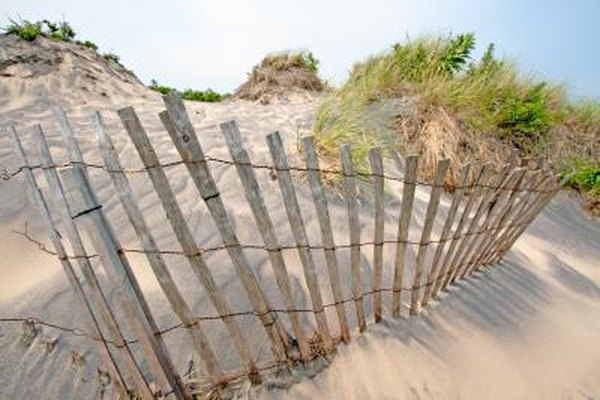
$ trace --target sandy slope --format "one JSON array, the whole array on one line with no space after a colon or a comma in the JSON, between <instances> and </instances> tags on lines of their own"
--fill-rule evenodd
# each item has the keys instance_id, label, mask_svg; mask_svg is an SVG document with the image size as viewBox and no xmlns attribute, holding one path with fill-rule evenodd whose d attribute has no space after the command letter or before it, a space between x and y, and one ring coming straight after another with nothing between
<instances>
[{"instance_id":1,"label":"sandy slope","mask_svg":"<svg viewBox=\"0 0 600 400\"><path fill-rule=\"evenodd\" d=\"M248 389L247 396L265 398L462 398L469 399L492 398L600 398L600 245L600 224L587 219L575 203L563 196L552 203L500 265L451 289L441 302L432 304L426 313L414 320L387 321L341 349L329 368L312 380L306 379L287 390ZM127 105L135 106L163 162L179 159L156 115L163 109L160 98L123 72L94 58L87 50L59 49L64 56L51 73L31 72L17 65L0 79L0 124L12 119L18 123L27 149L35 161L36 148L29 135L31 123L42 122L56 159L64 162L66 155L51 117L51 105L63 105L72 119L87 162L101 162L88 118L93 110L102 110L125 167L141 166L139 158L116 117L115 110ZM13 232L28 222L30 234L43 239L47 235L26 195L22 177L0 182L0 316L34 316L69 327L86 328L85 322L56 260ZM0 324L0 398L98 398L102 390L95 371L98 366L95 347L84 339L46 328L30 342L25 341L19 324ZM216 123L236 118L254 162L269 163L269 153L263 136L277 129L281 132L295 164L299 164L295 150L296 137L310 126L313 103L302 101L263 106L245 102L214 104L187 103L204 150L212 156L230 158ZM221 244L209 216L183 166L168 169L169 179L200 246L206 247ZM243 243L260 243L234 168L214 164L214 176ZM138 174L130 179L143 211L162 249L178 249L148 178ZM92 171L93 182L124 247L140 247L104 172ZM251 309L225 253L215 252L206 257L233 310ZM167 259L176 280L198 316L214 313L185 261L175 256ZM162 328L176 322L142 256L130 258ZM276 181L271 180L267 171L257 173L282 243L293 243ZM165 336L178 368L185 373L193 356L186 333L178 329ZM239 319L258 359L265 362L270 356L264 333L253 317ZM216 350L226 355L224 365L233 368L240 364L219 322L205 325ZM273 276L264 251L247 252L266 292L278 296ZM296 294L303 306L309 306L301 266L295 252L284 252ZM298 192L312 242L319 244L319 231L308 188L299 181ZM347 242L346 207L334 193L330 195L336 241ZM386 233L393 240L399 211L398 187L390 184ZM372 213L368 188L364 188L360 214L365 237L372 236ZM10 170L16 167L8 137L0 134L0 164ZM428 196L421 190L417 195L415 218L421 224ZM370 285L371 249L365 249L362 276L366 288ZM321 254L316 254L326 301L332 301ZM339 253L344 281L349 283L348 254ZM388 283L394 248L386 246L386 274ZM62 44L42 42L35 54L42 52ZM84 364L72 363L72 351L85 355ZM28 48L18 49L14 42L8 47L21 55ZM335 332L335 312L327 313ZM56 346L49 352L46 344L57 339ZM305 316L305 325L315 324L311 317ZM444 199L440 212L445 212L449 203ZM343 291L348 298L351 290L347 284Z\"/></svg>"}]
</instances>

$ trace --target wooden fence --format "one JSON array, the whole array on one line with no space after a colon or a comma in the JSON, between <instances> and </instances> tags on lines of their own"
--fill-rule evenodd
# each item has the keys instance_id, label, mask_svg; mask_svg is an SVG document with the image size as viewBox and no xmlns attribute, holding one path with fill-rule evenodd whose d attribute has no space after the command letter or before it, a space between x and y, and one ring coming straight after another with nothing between
<instances>
[{"instance_id":1,"label":"wooden fence","mask_svg":"<svg viewBox=\"0 0 600 400\"><path fill-rule=\"evenodd\" d=\"M55 111L71 161L65 164L54 163L44 132L38 124L34 129L40 165L30 164L15 126L8 127L24 173L38 208L47 225L50 239L71 285L91 321L91 335L97 339L103 360L120 392L145 397L191 398L194 391L224 390L230 382L246 378L258 384L269 371L283 371L297 365L304 365L335 351L336 347L386 317L401 318L404 310L415 316L449 285L499 261L561 186L540 160L536 166L517 165L516 156L497 171L489 164L466 164L461 168L458 184L450 195L446 213L438 213L449 161L439 160L433 183L418 180L418 155L408 155L404 160L403 176L386 173L379 149L369 151L370 172L355 171L350 145L340 146L340 170L320 168L312 137L304 137L300 143L306 166L291 166L278 132L266 136L272 164L254 164L242 144L240 133L234 120L220 125L232 159L206 157L181 100L174 96L164 96L165 110L158 115L182 159L176 163L184 165L206 206L222 242L221 250L227 253L252 310L235 310L221 290L204 256L210 250L199 247L173 191L172 186L140 120L131 106L117 112L144 165L138 172L146 172L187 261L198 281L198 291L202 291L217 313L213 316L198 316L173 277L165 256L175 252L161 250L131 189L127 174L134 172L123 168L101 115L95 112L92 119L104 165L86 164L64 111ZM87 175L90 167L104 169L110 176L114 189L143 248L134 251L144 254L178 322L174 327L160 329L126 255L131 251L122 247ZM209 161L225 164L237 170L243 192L263 241L260 246L241 243L212 174ZM175 367L163 334L174 329L186 330L201 364L203 385L192 390ZM281 243L256 175L257 170L268 170L277 181L294 243ZM348 242L335 243L324 177L333 175L339 180L348 218ZM247 249L266 251L284 307L276 307L252 269ZM299 176L308 181L321 236L319 245L309 238L293 180ZM240 316L250 316L262 324L271 352L270 361L260 364L239 321ZM205 320L222 324L242 365L234 371L224 366L225 353L216 350L205 328ZM311 307L302 307L294 294L283 250L297 251ZM385 202L387 182L403 184L396 239L386 241L384 219L394 211ZM413 205L420 186L429 195L418 241L409 240L409 231L415 224ZM358 185L370 185L373 207L372 219L360 222ZM112 285L110 300L90 260L97 256ZM384 246L393 246L396 256L389 262L392 273L388 283L384 278ZM371 252L370 287L361 278L364 253ZM340 264L338 252L344 249L350 252L349 265ZM373 224L372 238L360 233L364 224ZM84 244L88 236L96 254L91 254ZM414 247L417 256L409 263L408 248ZM46 181L45 190L38 183L40 169ZM351 287L351 297L344 296L344 285ZM442 230L433 239L435 221ZM133 351L132 343L137 343L142 351ZM342 282L342 275L350 278L351 282ZM59 222L66 235L59 235ZM322 263L315 254L324 255ZM371 307L364 306L369 297Z\"/></svg>"}]
</instances>

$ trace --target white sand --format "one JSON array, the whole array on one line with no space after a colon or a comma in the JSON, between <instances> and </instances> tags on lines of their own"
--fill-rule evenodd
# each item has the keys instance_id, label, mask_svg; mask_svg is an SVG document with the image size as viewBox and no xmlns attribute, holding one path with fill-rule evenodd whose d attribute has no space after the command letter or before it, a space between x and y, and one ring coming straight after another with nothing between
<instances>
[{"instance_id":1,"label":"white sand","mask_svg":"<svg viewBox=\"0 0 600 400\"><path fill-rule=\"evenodd\" d=\"M458 284L418 318L384 322L339 350L330 367L311 380L306 379L286 390L248 389L248 397L274 398L439 399L522 398L527 399L600 398L600 223L587 218L576 203L561 194L536 221L503 262L486 273ZM65 161L66 154L51 116L51 105L59 104L66 107L88 162L101 163L89 117L94 109L102 110L124 166L136 167L142 164L113 111L133 104L163 162L179 159L156 114L163 109L160 97L135 82L123 83L123 74L82 60L83 53L68 55L52 74L27 78L27 71L13 66L13 77L2 77L0 96L0 125L5 120L17 121L33 162L36 148L29 135L32 123L42 122L57 161ZM30 234L43 239L47 235L26 194L22 175L0 185L0 316L33 316L69 327L86 328L86 323L56 259L38 250L37 246L12 233L28 221ZM46 328L29 344L23 343L20 324L0 324L0 398L89 398L100 396L95 345L87 340ZM307 100L263 106L244 102L213 104L187 103L205 152L215 157L230 158L217 123L236 118L253 162L269 163L265 135L279 129L295 163L299 165L295 147L297 135L306 133L314 105ZM221 244L216 231L184 167L168 169L169 178L200 246L208 247ZM245 203L235 169L213 164L214 176L243 243L260 243L249 208ZM130 179L140 204L162 249L179 249L148 179L138 174ZM124 247L140 247L104 172L92 171L92 180ZM251 309L225 253L217 252L205 257L233 310ZM129 257L162 328L176 321L142 256ZM184 259L171 256L167 260L178 283L198 316L214 313ZM277 184L263 170L258 176L282 243L293 243ZM179 330L165 336L176 365L184 373L193 354L186 333ZM220 324L216 322L204 324L215 347L224 357L224 366L233 368L240 365ZM265 336L255 318L239 318L258 358L263 362L270 358ZM270 265L263 251L247 252L266 292L278 296ZM311 240L319 244L319 231L308 188L300 182L297 188ZM309 306L301 266L294 251L284 253L301 306ZM332 194L331 211L337 243L348 242L345 205ZM399 211L398 186L390 185L386 233L393 240ZM17 167L8 138L4 134L0 138L0 164L10 169ZM365 237L372 237L372 207L365 196L360 212ZM340 251L345 296L350 297L348 255ZM321 254L316 254L326 302L332 300ZM415 217L420 225L426 205L427 192L418 192ZM370 288L370 247L364 251L363 283ZM393 247L387 245L385 280L390 281ZM75 350L86 355L83 367L71 363L71 352ZM49 353L43 343L59 338L56 347ZM334 309L327 313L333 329L337 331ZM315 325L311 316L306 315L305 324ZM347 310L355 325L353 306ZM96 80L85 76L93 72Z\"/></svg>"}]
</instances>

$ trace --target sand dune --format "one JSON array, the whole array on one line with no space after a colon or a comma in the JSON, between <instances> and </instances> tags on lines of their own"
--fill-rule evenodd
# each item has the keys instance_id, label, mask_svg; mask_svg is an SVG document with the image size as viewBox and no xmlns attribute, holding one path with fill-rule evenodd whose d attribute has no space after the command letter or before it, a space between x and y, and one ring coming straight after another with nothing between
<instances>
[{"instance_id":1,"label":"sand dune","mask_svg":"<svg viewBox=\"0 0 600 400\"><path fill-rule=\"evenodd\" d=\"M387 320L339 350L329 367L312 379L298 375L299 382L286 389L244 387L241 394L249 398L448 399L514 398L533 399L600 399L600 244L600 223L587 217L575 202L562 194L554 200L500 264L451 288L448 294L415 319ZM136 79L96 60L82 48L79 52L66 51L53 73L29 75L27 68L19 65L0 81L0 124L15 120L22 134L25 145L35 164L36 147L30 135L31 124L42 123L57 162L65 161L67 156L51 114L53 105L63 105L71 119L87 162L102 163L89 119L94 110L102 111L124 167L139 167L141 162L115 114L117 108L133 105L141 117L162 162L180 159L156 115L164 108L159 95L144 88ZM26 193L22 175L0 183L0 316L32 316L85 331L86 323L56 259L12 230L23 230L26 222L30 235L44 239L46 232ZM100 366L94 345L87 339L46 328L28 342L20 324L0 324L0 398L22 399L51 398L100 398L104 389L95 370ZM186 103L204 150L211 156L230 159L217 123L236 119L251 157L255 163L271 162L264 136L276 130L281 132L295 165L300 165L296 147L297 136L308 133L315 103L302 99L265 106L238 100L216 104ZM168 170L169 179L200 247L220 245L216 230L183 165ZM216 164L210 166L242 243L257 243L258 235L234 168ZM179 249L147 177L142 174L130 177L136 197L162 249ZM91 171L92 182L124 247L140 247L104 171ZM233 310L251 309L225 253L214 252L206 258ZM175 256L167 258L176 281L198 315L211 315L214 311L184 260ZM176 321L143 257L130 258L161 327L168 327ZM277 184L271 180L267 171L259 171L259 181L282 243L293 243ZM177 330L165 336L176 365L183 374L189 369L191 360L200 367L185 331ZM239 319L259 361L267 361L270 357L264 332L254 318L244 317ZM229 369L241 365L219 323L208 322L205 326L218 353L228 355L223 362ZM248 251L253 268L266 292L278 296L272 270L263 251ZM320 235L309 189L300 179L296 185L310 237L318 244ZM338 194L331 192L330 201L336 242L348 241L346 209ZM297 298L309 306L301 265L294 252L284 253ZM399 211L399 186L389 185L385 234L394 239ZM372 210L367 186L362 189L361 220L365 237L372 236ZM0 135L0 165L12 171L17 167L7 135ZM427 190L418 191L414 217L421 225L428 198ZM371 253L365 250L362 275L365 287L370 287ZM385 273L389 282L394 248L387 245ZM342 268L345 296L350 297L349 268ZM324 287L328 282L321 254L316 254ZM348 266L349 254L340 253L340 266ZM95 67L96 80L88 77L90 59ZM327 314L337 332L334 309ZM448 199L443 199L440 214L447 211ZM305 325L314 325L312 317L304 316ZM62 45L42 42L41 47ZM326 289L325 301L333 300ZM410 234L417 240L417 228ZM86 360L79 364L77 354Z\"/></svg>"}]
</instances>

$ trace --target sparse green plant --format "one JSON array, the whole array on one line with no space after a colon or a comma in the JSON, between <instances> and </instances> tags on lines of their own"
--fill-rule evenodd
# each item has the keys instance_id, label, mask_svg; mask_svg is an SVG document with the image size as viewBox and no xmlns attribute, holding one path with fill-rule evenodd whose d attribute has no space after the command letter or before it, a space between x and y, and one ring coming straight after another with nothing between
<instances>
[{"instance_id":1,"label":"sparse green plant","mask_svg":"<svg viewBox=\"0 0 600 400\"><path fill-rule=\"evenodd\" d=\"M2 28L6 34L13 34L24 40L29 41L34 41L42 32L42 24L39 22L31 22L24 20L17 22L11 19L9 20L10 24Z\"/></svg>"},{"instance_id":2,"label":"sparse green plant","mask_svg":"<svg viewBox=\"0 0 600 400\"><path fill-rule=\"evenodd\" d=\"M105 60L119 64L120 64L120 57L117 55L111 52L107 52L109 53L104 53L102 56Z\"/></svg>"},{"instance_id":3,"label":"sparse green plant","mask_svg":"<svg viewBox=\"0 0 600 400\"><path fill-rule=\"evenodd\" d=\"M149 87L150 89L158 92L164 95L172 93L177 91L176 89L171 87L159 84L155 79L152 79L150 84Z\"/></svg>"},{"instance_id":4,"label":"sparse green plant","mask_svg":"<svg viewBox=\"0 0 600 400\"><path fill-rule=\"evenodd\" d=\"M152 79L149 88L162 94L167 94L176 93L182 98L186 100L204 102L219 102L223 100L229 96L228 94L221 94L214 91L210 88L204 91L195 90L191 89L186 89L182 92L180 92L175 88L164 85L159 84L156 80Z\"/></svg>"},{"instance_id":5,"label":"sparse green plant","mask_svg":"<svg viewBox=\"0 0 600 400\"><path fill-rule=\"evenodd\" d=\"M600 212L600 161L596 160L587 160L581 157L575 157L567 161L562 174L569 177L568 184L574 189L582 193L593 211Z\"/></svg>"},{"instance_id":6,"label":"sparse green plant","mask_svg":"<svg viewBox=\"0 0 600 400\"><path fill-rule=\"evenodd\" d=\"M46 31L44 32L49 38L62 41L70 42L75 38L76 34L75 32L68 22L64 21L57 23L50 22L49 20L42 20L42 24L46 26Z\"/></svg>"},{"instance_id":7,"label":"sparse green plant","mask_svg":"<svg viewBox=\"0 0 600 400\"><path fill-rule=\"evenodd\" d=\"M82 41L77 40L77 41L74 42L78 45L91 49L95 51L99 48L98 47L94 42L88 40Z\"/></svg>"}]
</instances>

